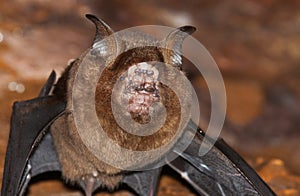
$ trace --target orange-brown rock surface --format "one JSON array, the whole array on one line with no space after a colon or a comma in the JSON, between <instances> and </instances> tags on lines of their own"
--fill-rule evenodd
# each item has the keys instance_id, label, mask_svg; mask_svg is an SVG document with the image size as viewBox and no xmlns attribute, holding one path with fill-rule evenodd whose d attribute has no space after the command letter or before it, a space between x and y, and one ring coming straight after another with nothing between
<instances>
[{"instance_id":1,"label":"orange-brown rock surface","mask_svg":"<svg viewBox=\"0 0 300 196\"><path fill-rule=\"evenodd\" d=\"M199 40L211 53L215 59L223 75L227 91L228 100L227 117L222 136L233 147L249 162L278 195L300 195L300 150L299 146L300 138L300 125L299 121L300 111L300 11L300 2L296 0L283 1L277 0L218 1L195 1L191 0L181 1L166 0L162 1L140 1L136 0L122 1L118 0L106 1L75 1L71 0L51 1L25 0L0 1L0 183L2 178L6 147L9 131L9 123L12 103L17 100L22 100L34 97L53 68L60 73L70 60L75 58L90 45L94 32L93 26L84 18L84 13L93 13L97 15L110 25L113 29L120 30L131 26L151 24L176 27L188 24L196 26L198 30L193 36ZM81 195L81 192L65 186L59 180L52 179L45 181L35 180L30 187L27 195ZM198 75L192 73L188 74L199 93L202 114L201 125L204 129L207 125L210 108L209 96L202 78ZM187 187L177 180L164 175L159 184L158 195L193 195ZM121 190L111 195L131 195L127 192ZM104 192L96 195L110 195L110 193ZM192 70L190 66L185 66L186 71Z\"/></svg>"}]
</instances>

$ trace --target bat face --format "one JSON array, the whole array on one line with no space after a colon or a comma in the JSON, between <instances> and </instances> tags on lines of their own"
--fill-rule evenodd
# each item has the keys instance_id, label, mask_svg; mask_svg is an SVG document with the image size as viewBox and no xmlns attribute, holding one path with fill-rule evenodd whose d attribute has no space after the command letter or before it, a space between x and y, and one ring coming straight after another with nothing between
<instances>
[{"instance_id":1,"label":"bat face","mask_svg":"<svg viewBox=\"0 0 300 196\"><path fill-rule=\"evenodd\" d=\"M125 50L138 42L150 42L152 38L139 34L140 40L133 38L116 40L112 34L112 30L108 26L98 19L89 17L96 25L96 36L93 46L82 59L78 59L69 66L57 83L58 90L54 90L54 95L66 100L67 104L66 113L56 120L51 127L51 131L61 164L64 178L72 182L80 182L86 179L95 178L96 183L112 188L118 184L122 177L123 169L108 164L92 152L87 146L100 146L97 151L101 151L101 157L111 157L109 161L116 162L122 157L126 157L123 161L127 167L138 165L145 166L156 161L169 151L173 145L170 141L180 137L182 133L176 130L182 125L178 124L182 118L181 104L178 95L169 87L161 83L162 77L164 80L175 81L176 76L178 82L173 82L185 97L190 97L186 83L178 79L186 76L180 70L181 63L178 58L180 54L169 51L162 47L151 46L141 47ZM74 99L72 95L77 72L85 61L94 64L103 70L97 82L95 93L95 107L98 120L107 136L122 148L132 151L147 151L154 150L165 145L165 150L151 154L147 157L143 156L136 156L126 151L119 155L110 156L114 151L112 146L105 144L103 139L91 139L93 135L92 130L84 138L78 132L74 118L74 111L72 107ZM187 36L180 29L164 40L160 40L162 46L166 44L181 46L183 39L177 38ZM149 133L143 128L136 128L142 125L157 124L152 116L155 112L158 120L164 119L163 125L153 134ZM89 60L99 58L115 51L122 46L125 52L117 55L114 59L110 59L109 63L97 60ZM130 133L116 120L120 115L124 124L132 124ZM84 81L91 80L91 76L83 76ZM191 116L185 115L184 119L186 124ZM193 27L186 27L186 31L193 31ZM164 110L166 114L165 118L160 117ZM118 114L114 114L113 104ZM175 75L173 69L179 70ZM81 94L87 94L83 90Z\"/></svg>"},{"instance_id":2,"label":"bat face","mask_svg":"<svg viewBox=\"0 0 300 196\"><path fill-rule=\"evenodd\" d=\"M153 110L152 104L160 101L160 93L158 80L158 76L159 72L153 65L144 62L133 65L129 69L126 77L123 76L125 81L125 88L122 94L122 102L127 105L127 111L132 115L130 116L138 122L140 118L142 123L146 123L150 121L150 110Z\"/></svg>"}]
</instances>

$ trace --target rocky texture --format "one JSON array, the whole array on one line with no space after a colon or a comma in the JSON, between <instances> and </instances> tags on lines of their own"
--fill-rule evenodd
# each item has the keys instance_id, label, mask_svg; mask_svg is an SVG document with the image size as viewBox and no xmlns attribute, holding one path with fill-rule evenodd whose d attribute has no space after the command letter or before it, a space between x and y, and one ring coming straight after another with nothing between
<instances>
[{"instance_id":1,"label":"rocky texture","mask_svg":"<svg viewBox=\"0 0 300 196\"><path fill-rule=\"evenodd\" d=\"M2 176L6 146L9 130L9 121L12 103L16 100L22 100L34 97L52 69L61 72L70 59L75 58L90 45L94 32L93 26L82 16L86 13L95 13L114 28L118 30L132 26L150 24L164 25L176 27L182 25L191 24L197 27L198 31L193 35L212 53L223 75L228 94L228 115L222 135L238 152L242 154L274 190L279 195L299 195L300 157L299 139L300 93L299 65L300 55L300 3L296 0L281 1L273 0L221 1L217 0L207 1L199 1L187 0L183 2L170 0L160 1L143 1L132 0L126 1L114 0L109 2L105 1L86 1L64 0L58 1L15 0L0 2L0 132L0 180ZM65 187L61 182L51 179L45 182L35 181L29 189L29 195L64 195L80 195L80 192ZM204 81L200 76L190 72L189 76L200 96L202 117L201 126L205 128L207 124L209 115L209 95ZM159 195L186 195L190 194L188 189L176 180L163 176L159 188ZM8 88L10 82L17 82L18 87ZM130 195L126 192L120 191L112 195ZM192 70L191 66L184 66L187 71ZM105 192L97 195L109 195ZM25 91L19 90L23 86Z\"/></svg>"}]
</instances>

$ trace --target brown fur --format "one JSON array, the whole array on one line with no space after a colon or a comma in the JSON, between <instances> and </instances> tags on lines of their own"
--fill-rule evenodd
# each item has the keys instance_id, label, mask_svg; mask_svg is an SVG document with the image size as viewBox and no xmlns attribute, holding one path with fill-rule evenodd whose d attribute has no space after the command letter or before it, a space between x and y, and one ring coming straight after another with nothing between
<instances>
[{"instance_id":1,"label":"brown fur","mask_svg":"<svg viewBox=\"0 0 300 196\"><path fill-rule=\"evenodd\" d=\"M175 135L181 119L181 110L179 100L171 88L161 84L158 87L161 94L161 101L166 108L168 115L164 126L154 134L149 136L136 136L126 132L116 123L112 113L111 104L111 100L112 88L114 84L119 78L122 73L135 63L150 61L155 61L164 62L169 57L163 56L163 49L154 47L146 47L131 50L120 55L109 68L105 68L97 84L95 102L96 100L96 108L98 119L107 135L121 146L128 149L133 150L146 151L155 149L169 142ZM51 132L53 136L55 146L58 153L60 162L62 166L62 174L67 181L74 182L78 182L84 177L93 174L96 170L98 174L97 178L102 185L112 188L118 185L122 177L122 171L107 164L97 158L85 145L82 141L76 128L73 116L71 104L72 100L71 93L76 72L86 52L81 57L72 63L64 72L58 82L54 91L54 95L67 102L66 113L55 121L51 127ZM178 86L182 86L182 93L184 93L184 86L171 75L166 75L162 77L169 77L174 81L174 85ZM106 149L108 154L110 149Z\"/></svg>"},{"instance_id":2,"label":"brown fur","mask_svg":"<svg viewBox=\"0 0 300 196\"><path fill-rule=\"evenodd\" d=\"M118 169L111 167L97 159L82 142L80 137L75 126L73 115L70 108L69 103L71 96L72 83L74 79L75 75L75 70L78 66L81 61L81 58L75 61L68 67L66 69L57 83L56 87L54 91L54 95L66 101L67 101L67 108L65 114L60 117L52 124L51 128L51 132L53 136L55 146L58 153L59 159L62 167L62 171L64 178L68 181L72 183L80 181L84 177L91 174L96 170L99 174L98 179L100 183L110 188L117 186L122 176L117 174L120 172Z\"/></svg>"},{"instance_id":3,"label":"brown fur","mask_svg":"<svg viewBox=\"0 0 300 196\"><path fill-rule=\"evenodd\" d=\"M156 48L150 47L145 48L141 48L130 51L122 55L118 61L116 61L118 69L112 70L107 69L103 72L96 89L96 109L99 120L104 130L110 138L113 138L121 146L128 149L138 151L145 151L157 148L167 143L174 135L179 123L181 114L179 100L171 89L166 86L160 85L159 90L160 90L163 104L166 108L168 116L167 117L166 122L162 128L154 134L142 137L130 134L122 130L115 121L111 107L111 97L113 85L116 83L122 72L128 69L132 65L139 62L156 61L163 62L162 56Z\"/></svg>"}]
</instances>

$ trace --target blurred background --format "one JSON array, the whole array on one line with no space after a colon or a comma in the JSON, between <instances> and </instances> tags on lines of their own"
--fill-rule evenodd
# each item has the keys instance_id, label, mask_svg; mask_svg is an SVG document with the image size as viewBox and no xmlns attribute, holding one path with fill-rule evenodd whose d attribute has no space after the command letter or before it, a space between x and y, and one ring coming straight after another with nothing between
<instances>
[{"instance_id":1,"label":"blurred background","mask_svg":"<svg viewBox=\"0 0 300 196\"><path fill-rule=\"evenodd\" d=\"M217 63L223 75L227 92L227 118L221 135L237 152L241 154L271 187L279 195L300 195L300 55L300 1L296 0L232 0L224 1L218 0L196 1L192 0L178 1L173 0L149 1L127 0L129 1L113 0L109 1L99 0L88 1L68 0L53 1L47 0L12 0L8 1L0 0L0 183L2 178L5 154L9 131L9 125L12 103L17 100L23 100L35 97L53 68L59 75L71 59L76 58L91 45L94 34L94 26L83 16L87 13L93 13L102 19L116 31L132 26L153 24L177 27L184 25L194 25L198 30L192 35L197 39L208 49ZM81 195L81 192L66 186L58 180L52 179L45 181L36 180L30 186L28 195L32 196L39 195ZM209 120L210 110L210 99L205 83L200 74L187 74L197 90L201 104L201 117L200 126L205 129ZM158 195L193 195L187 187L178 180L167 176L163 176L159 186ZM112 195L130 195L125 191L118 191ZM107 191L96 195L110 195ZM192 70L189 66L185 66L186 71Z\"/></svg>"}]
</instances>

